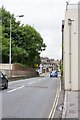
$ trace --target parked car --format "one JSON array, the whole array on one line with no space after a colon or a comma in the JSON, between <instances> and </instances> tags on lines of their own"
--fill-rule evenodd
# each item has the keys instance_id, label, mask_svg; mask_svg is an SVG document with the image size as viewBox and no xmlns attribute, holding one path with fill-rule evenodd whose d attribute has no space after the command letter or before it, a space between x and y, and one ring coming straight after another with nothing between
<instances>
[{"instance_id":1,"label":"parked car","mask_svg":"<svg viewBox=\"0 0 80 120\"><path fill-rule=\"evenodd\" d=\"M6 76L0 71L0 88L3 89L1 88L7 89L8 87L8 80Z\"/></svg>"},{"instance_id":2,"label":"parked car","mask_svg":"<svg viewBox=\"0 0 80 120\"><path fill-rule=\"evenodd\" d=\"M57 70L52 70L50 73L50 77L58 77L58 73Z\"/></svg>"}]
</instances>

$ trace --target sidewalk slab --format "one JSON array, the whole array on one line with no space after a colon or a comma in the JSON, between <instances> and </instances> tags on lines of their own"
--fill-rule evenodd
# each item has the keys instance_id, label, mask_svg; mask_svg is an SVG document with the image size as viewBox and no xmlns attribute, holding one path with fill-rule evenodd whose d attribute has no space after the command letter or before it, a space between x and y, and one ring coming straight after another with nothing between
<instances>
[{"instance_id":1,"label":"sidewalk slab","mask_svg":"<svg viewBox=\"0 0 80 120\"><path fill-rule=\"evenodd\" d=\"M79 118L80 109L79 108L79 101L80 103L79 97L79 93L80 95L79 91L65 91L65 96L64 105L63 114L62 118Z\"/></svg>"}]
</instances>

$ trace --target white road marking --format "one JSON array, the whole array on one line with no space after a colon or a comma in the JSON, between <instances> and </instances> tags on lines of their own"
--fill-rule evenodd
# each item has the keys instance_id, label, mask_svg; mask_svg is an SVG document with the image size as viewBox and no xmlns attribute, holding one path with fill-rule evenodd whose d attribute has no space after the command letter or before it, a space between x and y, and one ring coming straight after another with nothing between
<instances>
[{"instance_id":1,"label":"white road marking","mask_svg":"<svg viewBox=\"0 0 80 120\"><path fill-rule=\"evenodd\" d=\"M44 80L47 78L42 78Z\"/></svg>"},{"instance_id":2,"label":"white road marking","mask_svg":"<svg viewBox=\"0 0 80 120\"><path fill-rule=\"evenodd\" d=\"M57 88L56 96L51 110L50 114L48 118L48 120L51 118L51 120L55 117L54 116L58 102L59 98L60 90L60 85L59 88Z\"/></svg>"},{"instance_id":3,"label":"white road marking","mask_svg":"<svg viewBox=\"0 0 80 120\"><path fill-rule=\"evenodd\" d=\"M42 80L38 80L37 82L41 81Z\"/></svg>"},{"instance_id":4,"label":"white road marking","mask_svg":"<svg viewBox=\"0 0 80 120\"><path fill-rule=\"evenodd\" d=\"M10 93L17 90L22 88L25 87L24 84L23 86L13 89L9 91L6 91ZM39 80L28 83L30 85L34 83L42 80L43 79L39 79ZM20 82L18 81L13 81L16 82Z\"/></svg>"},{"instance_id":5,"label":"white road marking","mask_svg":"<svg viewBox=\"0 0 80 120\"><path fill-rule=\"evenodd\" d=\"M6 92L10 92L9 93L22 88L26 86L22 86L17 88L16 88L9 91Z\"/></svg>"},{"instance_id":6,"label":"white road marking","mask_svg":"<svg viewBox=\"0 0 80 120\"><path fill-rule=\"evenodd\" d=\"M25 82L32 80L34 78L29 78L31 79L26 79L13 81L9 82L9 86L10 85L14 83L23 82L27 81ZM39 82L41 79L40 77Z\"/></svg>"},{"instance_id":7,"label":"white road marking","mask_svg":"<svg viewBox=\"0 0 80 120\"><path fill-rule=\"evenodd\" d=\"M52 116L52 120L54 117L54 116L56 109L58 102L59 98L59 94L58 92L56 103L55 101L55 105L54 110Z\"/></svg>"},{"instance_id":8,"label":"white road marking","mask_svg":"<svg viewBox=\"0 0 80 120\"><path fill-rule=\"evenodd\" d=\"M34 81L27 84L32 84L38 81Z\"/></svg>"},{"instance_id":9,"label":"white road marking","mask_svg":"<svg viewBox=\"0 0 80 120\"><path fill-rule=\"evenodd\" d=\"M43 79L39 79L39 80L28 83L29 85L34 83L37 82L41 81Z\"/></svg>"},{"instance_id":10,"label":"white road marking","mask_svg":"<svg viewBox=\"0 0 80 120\"><path fill-rule=\"evenodd\" d=\"M57 97L57 93L52 107L49 117L48 116L49 119L53 117L52 116L55 106Z\"/></svg>"},{"instance_id":11,"label":"white road marking","mask_svg":"<svg viewBox=\"0 0 80 120\"><path fill-rule=\"evenodd\" d=\"M43 80L41 79L37 80L39 81Z\"/></svg>"},{"instance_id":12,"label":"white road marking","mask_svg":"<svg viewBox=\"0 0 80 120\"><path fill-rule=\"evenodd\" d=\"M9 86L10 85L14 83L22 82L26 81L30 81L32 79L26 79L22 80L18 80L9 82Z\"/></svg>"}]
</instances>

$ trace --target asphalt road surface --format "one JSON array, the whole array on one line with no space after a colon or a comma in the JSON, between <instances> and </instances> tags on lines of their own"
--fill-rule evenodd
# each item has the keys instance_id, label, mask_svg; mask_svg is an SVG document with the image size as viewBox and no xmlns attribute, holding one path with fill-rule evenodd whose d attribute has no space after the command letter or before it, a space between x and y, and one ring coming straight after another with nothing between
<instances>
[{"instance_id":1,"label":"asphalt road surface","mask_svg":"<svg viewBox=\"0 0 80 120\"><path fill-rule=\"evenodd\" d=\"M28 79L22 80L17 81L9 82L9 88L6 90L4 90L0 91L0 99L2 96L2 118L48 118L50 114L51 109L55 99L57 88L59 88L59 78L50 78L48 74L47 76L41 77L32 78Z\"/></svg>"}]
</instances>

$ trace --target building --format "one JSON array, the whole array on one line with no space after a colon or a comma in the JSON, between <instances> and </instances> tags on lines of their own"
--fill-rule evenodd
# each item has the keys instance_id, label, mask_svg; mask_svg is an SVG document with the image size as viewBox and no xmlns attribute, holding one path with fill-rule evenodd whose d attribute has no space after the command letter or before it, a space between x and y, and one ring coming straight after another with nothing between
<instances>
[{"instance_id":1,"label":"building","mask_svg":"<svg viewBox=\"0 0 80 120\"><path fill-rule=\"evenodd\" d=\"M41 57L41 63L39 67L40 69L40 73L43 72L48 72L52 70L52 68L55 69L53 68L58 69L58 67L60 63L60 61L58 60L50 59L47 57Z\"/></svg>"},{"instance_id":2,"label":"building","mask_svg":"<svg viewBox=\"0 0 80 120\"><path fill-rule=\"evenodd\" d=\"M65 89L72 90L80 90L80 83L79 85L80 77L80 46L79 48L80 44L80 2L77 4L67 4L66 6L65 17L64 32L64 50L63 52L64 60L63 64L64 62L64 77L65 85Z\"/></svg>"}]
</instances>

